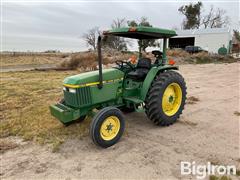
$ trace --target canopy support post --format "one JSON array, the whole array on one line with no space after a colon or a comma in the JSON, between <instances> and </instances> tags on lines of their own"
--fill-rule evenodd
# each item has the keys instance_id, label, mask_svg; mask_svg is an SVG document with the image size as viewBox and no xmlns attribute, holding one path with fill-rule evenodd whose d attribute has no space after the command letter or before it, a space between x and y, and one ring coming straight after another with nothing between
<instances>
[{"instance_id":1,"label":"canopy support post","mask_svg":"<svg viewBox=\"0 0 240 180\"><path fill-rule=\"evenodd\" d=\"M167 38L163 38L163 57L162 55L163 62L162 60L164 66L166 63L167 58L166 53L166 52Z\"/></svg>"},{"instance_id":2,"label":"canopy support post","mask_svg":"<svg viewBox=\"0 0 240 180\"><path fill-rule=\"evenodd\" d=\"M142 39L140 39L139 42L139 58L143 57L142 56Z\"/></svg>"}]
</instances>

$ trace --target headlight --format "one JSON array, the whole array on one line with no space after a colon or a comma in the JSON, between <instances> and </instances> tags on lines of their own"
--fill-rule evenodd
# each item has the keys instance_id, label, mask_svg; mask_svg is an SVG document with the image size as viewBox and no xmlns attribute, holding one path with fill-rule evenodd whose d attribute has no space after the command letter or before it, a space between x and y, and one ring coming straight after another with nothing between
<instances>
[{"instance_id":1,"label":"headlight","mask_svg":"<svg viewBox=\"0 0 240 180\"><path fill-rule=\"evenodd\" d=\"M74 93L76 93L76 89L69 88L69 92Z\"/></svg>"},{"instance_id":2,"label":"headlight","mask_svg":"<svg viewBox=\"0 0 240 180\"><path fill-rule=\"evenodd\" d=\"M63 87L63 91L66 91L66 87Z\"/></svg>"}]
</instances>

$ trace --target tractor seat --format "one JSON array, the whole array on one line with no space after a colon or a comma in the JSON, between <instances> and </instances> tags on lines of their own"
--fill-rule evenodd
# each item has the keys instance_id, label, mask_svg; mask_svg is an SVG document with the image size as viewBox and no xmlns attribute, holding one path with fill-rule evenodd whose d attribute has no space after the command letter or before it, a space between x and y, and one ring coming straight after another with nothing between
<instances>
[{"instance_id":1,"label":"tractor seat","mask_svg":"<svg viewBox=\"0 0 240 180\"><path fill-rule=\"evenodd\" d=\"M128 77L134 80L139 81L140 81L144 80L147 74L151 67L151 60L148 58L143 58L139 59L135 70L128 73L127 76Z\"/></svg>"}]
</instances>

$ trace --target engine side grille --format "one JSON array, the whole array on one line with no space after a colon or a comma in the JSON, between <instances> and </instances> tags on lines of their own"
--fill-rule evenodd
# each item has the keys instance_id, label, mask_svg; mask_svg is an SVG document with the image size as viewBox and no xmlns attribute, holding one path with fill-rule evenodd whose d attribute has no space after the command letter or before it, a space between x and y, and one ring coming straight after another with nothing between
<instances>
[{"instance_id":1,"label":"engine side grille","mask_svg":"<svg viewBox=\"0 0 240 180\"><path fill-rule=\"evenodd\" d=\"M80 106L84 105L88 105L92 103L92 101L90 91L90 87L81 87L83 88L79 88L77 89L77 93L78 105Z\"/></svg>"},{"instance_id":2,"label":"engine side grille","mask_svg":"<svg viewBox=\"0 0 240 180\"><path fill-rule=\"evenodd\" d=\"M66 88L66 91L64 91L64 97L66 104L74 107L80 107L88 105L92 103L92 100L90 91L90 87L81 87L83 88L78 88L76 89L76 93L73 93L69 92L69 88Z\"/></svg>"}]
</instances>

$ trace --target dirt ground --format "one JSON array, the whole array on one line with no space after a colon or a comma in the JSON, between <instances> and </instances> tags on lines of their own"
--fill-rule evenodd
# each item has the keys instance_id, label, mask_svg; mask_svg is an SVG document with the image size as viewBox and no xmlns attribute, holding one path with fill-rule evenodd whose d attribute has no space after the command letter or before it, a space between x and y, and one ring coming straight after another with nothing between
<instances>
[{"instance_id":1,"label":"dirt ground","mask_svg":"<svg viewBox=\"0 0 240 180\"><path fill-rule=\"evenodd\" d=\"M74 179L78 178L85 179L182 179L191 178L191 176L180 176L180 161L194 161L198 164L207 164L208 161L213 164L230 165L236 165L240 170L239 137L240 110L239 107L239 83L240 63L232 63L229 64L180 65L180 72L185 78L188 89L188 100L182 115L177 123L168 127L158 127L152 124L143 113L132 113L126 115L127 126L126 131L119 143L107 149L96 147L88 136L78 139L70 139L60 146L60 150L54 153L46 146L41 146L28 142L23 142L18 138L10 137L9 140L19 144L15 148L0 154L1 166L0 179Z\"/></svg>"}]
</instances>

